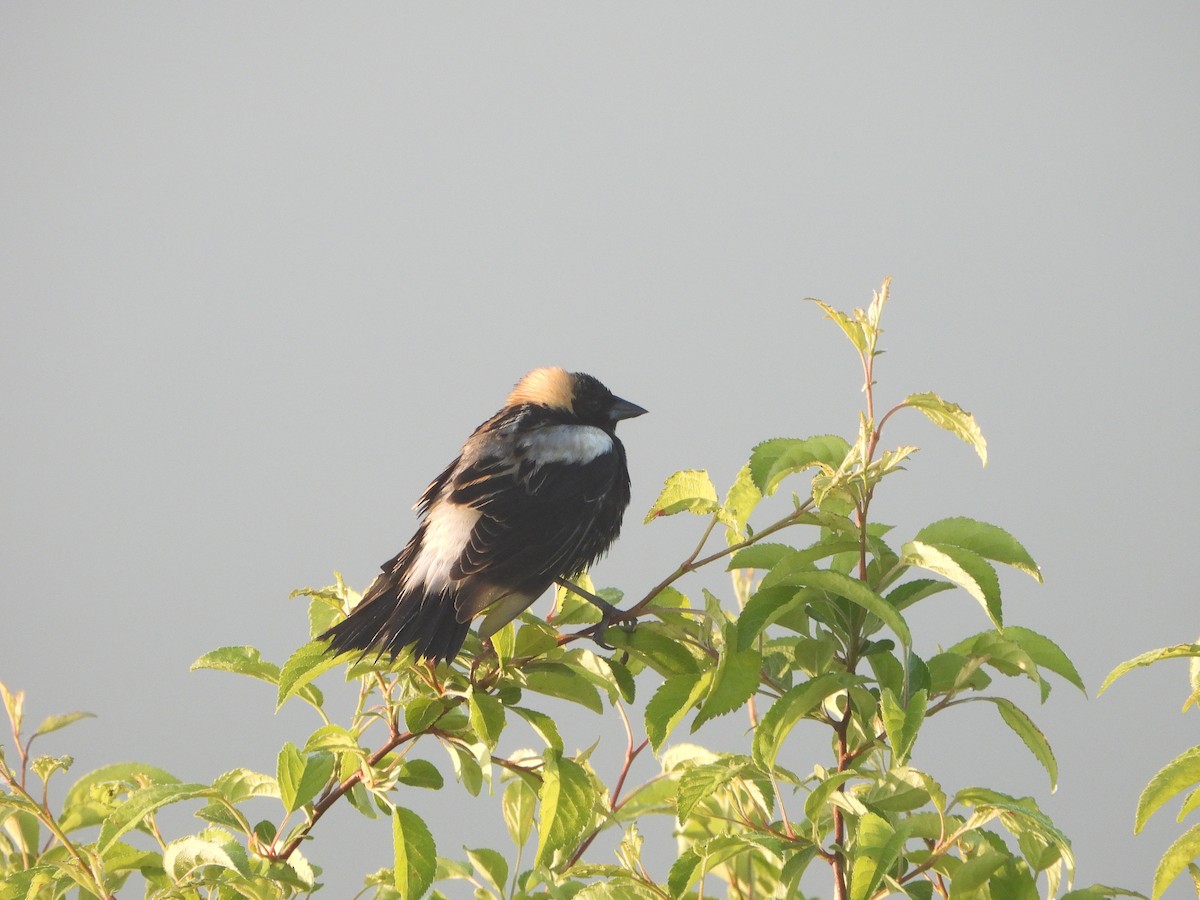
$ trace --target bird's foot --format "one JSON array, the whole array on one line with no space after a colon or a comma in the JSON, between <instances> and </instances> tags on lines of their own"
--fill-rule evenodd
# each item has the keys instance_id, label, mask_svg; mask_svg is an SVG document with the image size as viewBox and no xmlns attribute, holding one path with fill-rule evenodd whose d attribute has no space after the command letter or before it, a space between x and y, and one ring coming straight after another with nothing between
<instances>
[{"instance_id":1,"label":"bird's foot","mask_svg":"<svg viewBox=\"0 0 1200 900\"><path fill-rule=\"evenodd\" d=\"M607 629L614 625L619 625L624 631L631 631L636 625L636 620L623 620L621 611L614 606L593 593L585 590L563 578L556 578L556 584L580 596L599 609L601 613L601 621L579 633L588 637L603 649L611 651L617 649L604 641L604 635Z\"/></svg>"}]
</instances>

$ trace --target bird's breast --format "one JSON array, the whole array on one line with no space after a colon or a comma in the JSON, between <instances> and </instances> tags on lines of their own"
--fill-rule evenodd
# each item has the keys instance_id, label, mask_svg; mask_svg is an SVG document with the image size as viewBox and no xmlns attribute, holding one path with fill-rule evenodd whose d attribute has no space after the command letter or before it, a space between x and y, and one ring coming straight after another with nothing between
<instances>
[{"instance_id":1,"label":"bird's breast","mask_svg":"<svg viewBox=\"0 0 1200 900\"><path fill-rule=\"evenodd\" d=\"M570 425L562 424L541 429L521 439L518 446L529 461L537 465L556 463L579 464L589 463L606 453L612 452L614 444L612 436L600 428L588 425Z\"/></svg>"}]
</instances>

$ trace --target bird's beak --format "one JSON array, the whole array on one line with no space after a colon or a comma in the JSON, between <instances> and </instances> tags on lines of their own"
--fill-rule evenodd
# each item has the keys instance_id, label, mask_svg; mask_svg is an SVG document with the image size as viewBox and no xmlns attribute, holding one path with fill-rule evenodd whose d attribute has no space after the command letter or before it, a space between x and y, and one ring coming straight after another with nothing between
<instances>
[{"instance_id":1,"label":"bird's beak","mask_svg":"<svg viewBox=\"0 0 1200 900\"><path fill-rule=\"evenodd\" d=\"M643 415L649 411L635 404L620 398L616 398L610 411L610 417L614 422Z\"/></svg>"}]
</instances>

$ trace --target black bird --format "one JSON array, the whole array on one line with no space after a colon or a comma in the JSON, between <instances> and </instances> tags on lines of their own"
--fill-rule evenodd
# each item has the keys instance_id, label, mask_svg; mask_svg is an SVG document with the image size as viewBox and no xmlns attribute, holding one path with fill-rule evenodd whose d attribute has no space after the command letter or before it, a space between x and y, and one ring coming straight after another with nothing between
<instances>
[{"instance_id":1,"label":"black bird","mask_svg":"<svg viewBox=\"0 0 1200 900\"><path fill-rule=\"evenodd\" d=\"M474 431L455 460L427 487L416 506L424 520L405 548L385 565L349 617L321 635L336 653L355 650L394 657L411 644L415 658L452 660L458 653L474 616L485 614L478 633L485 640L527 608L555 581L578 574L605 553L616 539L631 496L625 449L614 433L617 421L645 414L645 409L615 396L594 376L541 367L525 375L511 391L503 408Z\"/></svg>"}]
</instances>

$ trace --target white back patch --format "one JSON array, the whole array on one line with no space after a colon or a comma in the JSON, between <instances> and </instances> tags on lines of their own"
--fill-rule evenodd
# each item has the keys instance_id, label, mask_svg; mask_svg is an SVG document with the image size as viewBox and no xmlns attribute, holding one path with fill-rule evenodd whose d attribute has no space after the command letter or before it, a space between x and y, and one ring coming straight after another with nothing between
<instances>
[{"instance_id":1,"label":"white back patch","mask_svg":"<svg viewBox=\"0 0 1200 900\"><path fill-rule=\"evenodd\" d=\"M443 590L450 584L450 572L470 540L471 533L481 514L480 510L439 500L429 511L426 521L426 529L420 548L405 577L404 588L409 590L423 584L425 589L431 592Z\"/></svg>"},{"instance_id":2,"label":"white back patch","mask_svg":"<svg viewBox=\"0 0 1200 900\"><path fill-rule=\"evenodd\" d=\"M585 464L614 449L612 437L600 428L588 425L554 425L539 429L521 440L519 445L527 454L529 460L537 464L560 463L570 463Z\"/></svg>"}]
</instances>

